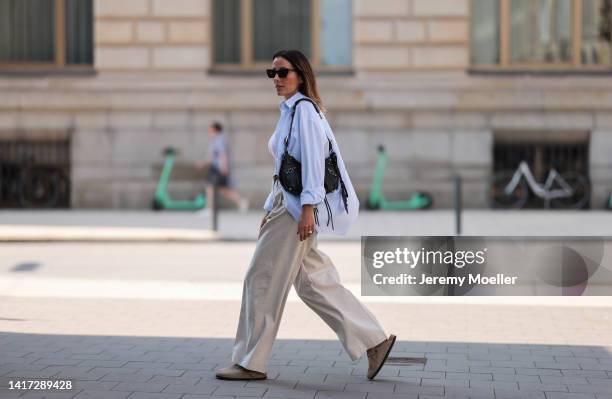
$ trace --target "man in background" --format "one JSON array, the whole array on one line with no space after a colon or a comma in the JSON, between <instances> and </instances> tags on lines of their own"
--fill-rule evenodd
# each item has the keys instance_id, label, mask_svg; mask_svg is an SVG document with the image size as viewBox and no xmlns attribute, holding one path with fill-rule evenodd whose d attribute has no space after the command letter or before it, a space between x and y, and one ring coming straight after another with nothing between
<instances>
[{"instance_id":1,"label":"man in background","mask_svg":"<svg viewBox=\"0 0 612 399\"><path fill-rule=\"evenodd\" d=\"M214 209L213 185L216 183L220 194L234 203L241 212L246 212L249 207L249 203L247 199L240 196L234 189L234 183L231 177L231 165L229 147L227 140L223 132L223 126L218 122L214 122L209 125L208 131L209 139L207 161L200 161L195 164L198 169L203 169L208 167L206 192L207 204L208 209Z\"/></svg>"}]
</instances>

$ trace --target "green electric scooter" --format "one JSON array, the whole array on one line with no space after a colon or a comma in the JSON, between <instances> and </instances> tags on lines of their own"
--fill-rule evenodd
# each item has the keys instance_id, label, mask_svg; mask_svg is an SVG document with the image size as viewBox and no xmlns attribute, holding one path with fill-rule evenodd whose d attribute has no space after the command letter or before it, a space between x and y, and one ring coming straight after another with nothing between
<instances>
[{"instance_id":1,"label":"green electric scooter","mask_svg":"<svg viewBox=\"0 0 612 399\"><path fill-rule=\"evenodd\" d=\"M202 209L206 206L206 199L204 194L198 194L194 200L173 200L167 192L167 188L173 166L174 160L176 153L174 149L169 147L164 150L165 161L157 186L154 198L152 202L152 208L155 210L185 210L190 211Z\"/></svg>"},{"instance_id":2,"label":"green electric scooter","mask_svg":"<svg viewBox=\"0 0 612 399\"><path fill-rule=\"evenodd\" d=\"M369 197L366 203L366 208L372 210L410 210L425 209L431 207L433 203L432 196L424 192L416 192L407 200L387 201L381 191L381 187L387 162L387 155L383 145L379 145L378 150L378 157L373 181Z\"/></svg>"}]
</instances>

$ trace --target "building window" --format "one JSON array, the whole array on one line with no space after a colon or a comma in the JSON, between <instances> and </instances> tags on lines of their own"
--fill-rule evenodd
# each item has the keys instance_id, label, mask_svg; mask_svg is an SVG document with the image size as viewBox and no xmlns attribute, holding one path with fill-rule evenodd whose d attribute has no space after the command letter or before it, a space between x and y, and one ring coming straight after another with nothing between
<instances>
[{"instance_id":1,"label":"building window","mask_svg":"<svg viewBox=\"0 0 612 399\"><path fill-rule=\"evenodd\" d=\"M93 9L92 0L0 0L0 68L40 68L51 69L76 68L84 66L91 66L93 62Z\"/></svg>"},{"instance_id":2,"label":"building window","mask_svg":"<svg viewBox=\"0 0 612 399\"><path fill-rule=\"evenodd\" d=\"M351 51L352 37L351 0L213 0L213 38L214 44L213 55L215 67L248 69L270 64L272 55L280 49L299 49L309 58L315 67L334 68L346 68L351 65L352 55Z\"/></svg>"},{"instance_id":3,"label":"building window","mask_svg":"<svg viewBox=\"0 0 612 399\"><path fill-rule=\"evenodd\" d=\"M477 67L544 69L564 68L595 69L610 68L612 62L611 55L611 23L612 19L611 0L471 0L471 64Z\"/></svg>"}]
</instances>

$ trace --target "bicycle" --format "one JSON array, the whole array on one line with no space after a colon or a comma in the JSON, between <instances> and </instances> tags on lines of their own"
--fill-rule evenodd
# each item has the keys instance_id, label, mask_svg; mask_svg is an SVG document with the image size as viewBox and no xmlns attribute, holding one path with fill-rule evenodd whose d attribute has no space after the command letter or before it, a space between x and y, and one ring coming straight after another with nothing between
<instances>
[{"instance_id":1,"label":"bicycle","mask_svg":"<svg viewBox=\"0 0 612 399\"><path fill-rule=\"evenodd\" d=\"M0 166L0 203L14 203L18 206L24 208L55 208L69 192L69 180L65 173L60 167L52 165L36 164L33 159L26 159L21 163L5 163Z\"/></svg>"},{"instance_id":2,"label":"bicycle","mask_svg":"<svg viewBox=\"0 0 612 399\"><path fill-rule=\"evenodd\" d=\"M492 208L520 209L526 204L529 194L529 188L538 197L544 199L545 208L559 208L582 209L587 205L590 195L590 185L586 177L579 173L572 171L561 174L554 168L550 169L543 185L537 182L526 161L521 161L516 171L506 170L495 174L491 180L489 191L489 196Z\"/></svg>"}]
</instances>

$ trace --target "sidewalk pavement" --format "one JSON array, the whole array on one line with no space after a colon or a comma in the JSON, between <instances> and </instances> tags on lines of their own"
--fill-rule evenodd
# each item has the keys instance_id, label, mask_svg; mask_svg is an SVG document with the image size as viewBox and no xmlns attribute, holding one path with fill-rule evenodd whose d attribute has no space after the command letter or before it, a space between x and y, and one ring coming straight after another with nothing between
<instances>
[{"instance_id":1,"label":"sidewalk pavement","mask_svg":"<svg viewBox=\"0 0 612 399\"><path fill-rule=\"evenodd\" d=\"M6 387L15 378L42 378L50 380L69 379L74 387L68 392L13 392L0 388L0 396L4 399L72 398L77 399L204 399L253 398L309 399L442 399L447 398L528 399L610 399L612 384L610 347L564 345L492 344L461 342L397 342L393 352L394 357L428 357L425 364L387 364L374 382L366 379L367 361L350 362L336 340L281 339L276 342L268 373L268 381L221 381L214 378L214 369L229 364L233 339L179 337L99 336L1 333L0 338L3 349L4 365L0 370L0 387Z\"/></svg>"},{"instance_id":2,"label":"sidewalk pavement","mask_svg":"<svg viewBox=\"0 0 612 399\"><path fill-rule=\"evenodd\" d=\"M245 213L233 211L221 211L218 216L218 232L210 231L211 223L209 217L200 217L192 212L173 212L90 210L60 210L56 211L2 210L0 214L0 242L15 241L167 241L256 240L261 219L265 211L252 211ZM462 214L462 235L500 236L612 236L612 211L577 211L531 210L513 211L465 210ZM451 210L426 210L407 212L362 211L347 236L322 235L320 240L359 240L362 235L455 235L455 213Z\"/></svg>"}]
</instances>

